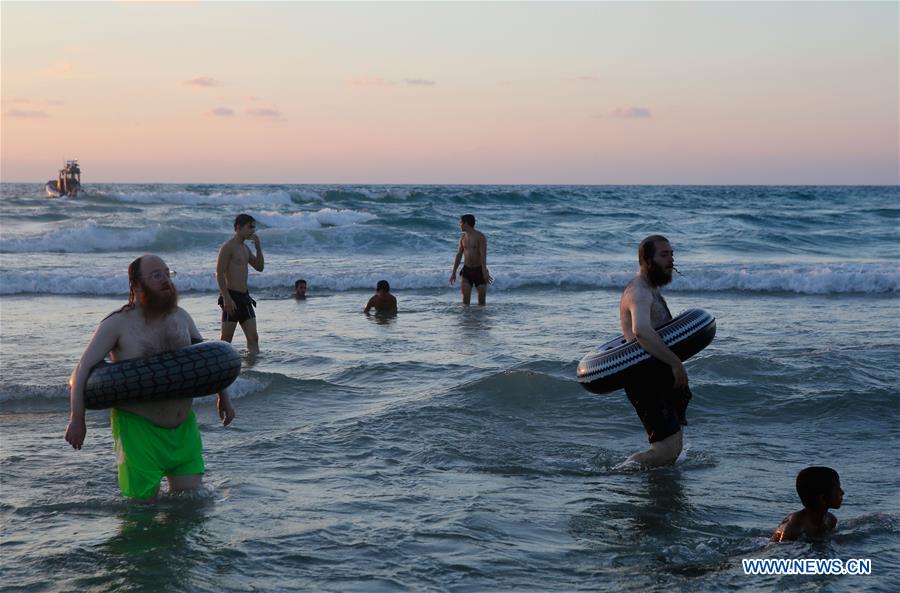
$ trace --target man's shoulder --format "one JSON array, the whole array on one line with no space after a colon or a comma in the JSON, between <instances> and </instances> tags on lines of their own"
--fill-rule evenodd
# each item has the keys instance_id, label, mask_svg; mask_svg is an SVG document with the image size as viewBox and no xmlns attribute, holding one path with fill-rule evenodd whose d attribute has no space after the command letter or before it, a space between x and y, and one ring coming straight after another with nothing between
<instances>
[{"instance_id":1,"label":"man's shoulder","mask_svg":"<svg viewBox=\"0 0 900 593\"><path fill-rule=\"evenodd\" d=\"M222 251L229 251L235 249L239 243L236 243L233 237L223 242L219 249Z\"/></svg>"},{"instance_id":2,"label":"man's shoulder","mask_svg":"<svg viewBox=\"0 0 900 593\"><path fill-rule=\"evenodd\" d=\"M186 310L179 306L177 306L174 314L178 320L192 321L192 317L190 315Z\"/></svg>"},{"instance_id":3,"label":"man's shoulder","mask_svg":"<svg viewBox=\"0 0 900 593\"><path fill-rule=\"evenodd\" d=\"M650 288L644 280L642 276L638 274L633 277L626 285L624 291L624 295L633 297L644 294L648 295L652 292Z\"/></svg>"}]
</instances>

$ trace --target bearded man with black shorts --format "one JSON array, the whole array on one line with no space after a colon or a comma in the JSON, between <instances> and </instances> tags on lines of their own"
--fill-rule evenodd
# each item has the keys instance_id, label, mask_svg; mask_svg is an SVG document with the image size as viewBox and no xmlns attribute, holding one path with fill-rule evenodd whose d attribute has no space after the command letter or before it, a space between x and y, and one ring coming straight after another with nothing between
<instances>
[{"instance_id":1,"label":"bearded man with black shorts","mask_svg":"<svg viewBox=\"0 0 900 593\"><path fill-rule=\"evenodd\" d=\"M687 373L679 357L667 347L655 330L673 318L659 289L671 282L674 268L674 252L668 240L659 234L644 238L639 247L640 272L627 285L620 301L620 319L622 331L627 342L637 340L652 357L650 369L626 383L625 390L648 435L650 449L631 455L624 463L650 467L675 463L683 448L683 426L687 424L686 409L691 396Z\"/></svg>"}]
</instances>

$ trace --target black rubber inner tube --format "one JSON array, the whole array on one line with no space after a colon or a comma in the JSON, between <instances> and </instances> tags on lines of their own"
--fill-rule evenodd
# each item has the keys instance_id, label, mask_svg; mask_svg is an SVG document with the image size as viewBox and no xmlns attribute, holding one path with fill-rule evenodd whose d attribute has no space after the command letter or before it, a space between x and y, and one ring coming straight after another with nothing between
<instances>
[{"instance_id":1,"label":"black rubber inner tube","mask_svg":"<svg viewBox=\"0 0 900 593\"><path fill-rule=\"evenodd\" d=\"M128 403L198 397L216 393L233 383L240 373L241 361L239 354L228 342L210 341L140 359L131 359L114 363L102 362L93 368L87 380L84 391L86 409L102 409L112 407L120 403Z\"/></svg>"}]
</instances>

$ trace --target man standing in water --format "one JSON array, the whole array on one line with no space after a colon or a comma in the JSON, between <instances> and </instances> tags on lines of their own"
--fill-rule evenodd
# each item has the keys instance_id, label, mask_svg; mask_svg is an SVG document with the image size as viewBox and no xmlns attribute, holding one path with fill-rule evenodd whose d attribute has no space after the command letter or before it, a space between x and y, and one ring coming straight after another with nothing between
<instances>
[{"instance_id":1,"label":"man standing in water","mask_svg":"<svg viewBox=\"0 0 900 593\"><path fill-rule=\"evenodd\" d=\"M689 389L687 373L680 359L665 344L655 329L673 318L659 289L671 282L674 268L674 252L668 240L659 234L644 238L639 247L640 272L627 284L620 302L620 322L625 339L629 341L637 340L646 351L653 356L650 369L626 383L625 390L649 437L650 449L631 455L624 464L638 464L643 467L651 467L675 463L684 446L682 426L686 425L686 408L692 395Z\"/></svg>"},{"instance_id":2,"label":"man standing in water","mask_svg":"<svg viewBox=\"0 0 900 593\"><path fill-rule=\"evenodd\" d=\"M84 388L90 371L109 354L116 361L147 357L184 347L203 340L189 313L177 306L177 291L171 280L174 274L158 256L144 255L131 263L128 269L130 292L128 303L101 321L72 376L70 383L70 419L64 437L76 450L81 449L86 435ZM171 492L200 488L204 471L201 440L191 398L116 405L111 412L111 423L118 468L118 482L123 495L137 499L151 500L156 497L162 476L167 477ZM218 393L217 408L223 425L229 426L235 415L227 390Z\"/></svg>"},{"instance_id":3,"label":"man standing in water","mask_svg":"<svg viewBox=\"0 0 900 593\"><path fill-rule=\"evenodd\" d=\"M218 303L222 309L221 340L231 342L238 322L246 337L248 351L254 354L259 352L259 344L254 307L256 303L250 296L248 288L248 264L261 273L264 268L264 258L259 237L256 233L256 220L248 214L240 214L235 218L234 225L235 235L221 246L217 259L216 276L220 294ZM251 239L255 245L255 254L243 243Z\"/></svg>"},{"instance_id":4,"label":"man standing in water","mask_svg":"<svg viewBox=\"0 0 900 593\"><path fill-rule=\"evenodd\" d=\"M450 286L455 283L457 270L461 260L465 256L463 267L459 274L463 304L470 304L471 291L473 286L477 288L479 305L486 305L486 285L494 281L488 270L486 261L487 255L487 241L485 235L474 229L475 223L475 217L471 214L464 214L459 221L459 228L463 233L449 279Z\"/></svg>"}]
</instances>

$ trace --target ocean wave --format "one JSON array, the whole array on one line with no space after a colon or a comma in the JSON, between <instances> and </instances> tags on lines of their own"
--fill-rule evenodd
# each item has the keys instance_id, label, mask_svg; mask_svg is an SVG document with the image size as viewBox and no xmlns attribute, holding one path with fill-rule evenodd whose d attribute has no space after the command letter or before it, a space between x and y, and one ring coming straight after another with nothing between
<instances>
[{"instance_id":1,"label":"ocean wave","mask_svg":"<svg viewBox=\"0 0 900 593\"><path fill-rule=\"evenodd\" d=\"M337 227L363 223L378 218L373 214L344 209L338 210L331 208L324 208L314 212L297 212L289 214L284 214L270 211L266 211L255 214L255 218L261 223L270 228L297 230L308 230L326 227Z\"/></svg>"},{"instance_id":2,"label":"ocean wave","mask_svg":"<svg viewBox=\"0 0 900 593\"><path fill-rule=\"evenodd\" d=\"M102 226L92 219L60 229L55 229L42 234L13 239L0 239L0 253L24 253L57 252L80 253L146 248L157 240L160 230L158 226L140 229L111 227Z\"/></svg>"},{"instance_id":3,"label":"ocean wave","mask_svg":"<svg viewBox=\"0 0 900 593\"><path fill-rule=\"evenodd\" d=\"M895 294L900 292L900 267L886 264L836 264L771 268L707 267L676 278L667 289L674 292L718 292L787 293L821 295L838 294ZM372 265L364 270L314 271L305 266L302 275L308 278L315 292L334 291L371 290L380 279L387 278L395 290L442 289L448 287L445 268L416 269L398 264L391 269ZM62 294L117 295L127 293L127 281L121 273L73 276L70 269L60 270L5 270L0 273L0 294ZM549 275L532 265L506 271L498 265L491 271L496 275L493 290L538 290L548 288L570 290L621 289L633 276L633 272L595 272L569 271ZM254 274L250 281L252 291L290 291L299 272L267 272L263 274ZM176 281L179 291L216 292L218 288L210 269L196 272L180 269Z\"/></svg>"},{"instance_id":4,"label":"ocean wave","mask_svg":"<svg viewBox=\"0 0 900 593\"><path fill-rule=\"evenodd\" d=\"M287 205L294 203L290 192L285 190L266 191L226 192L219 191L207 193L184 190L167 191L151 190L146 191L137 190L133 191L124 191L110 192L103 194L109 199L126 203L170 205L231 205L242 206L265 205L269 206L274 204Z\"/></svg>"}]
</instances>

